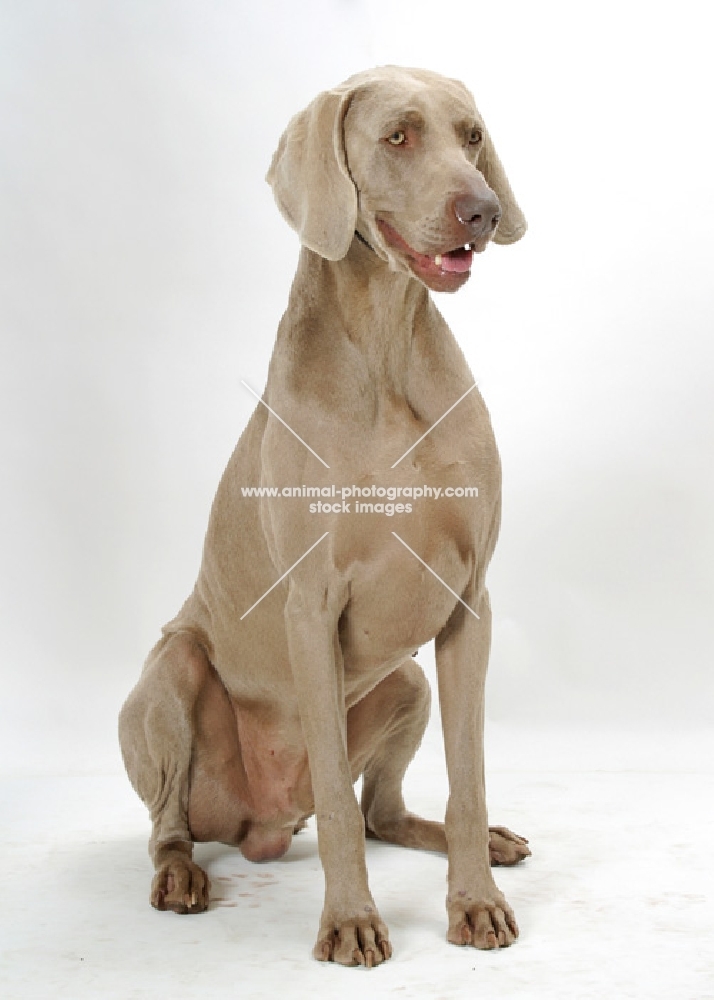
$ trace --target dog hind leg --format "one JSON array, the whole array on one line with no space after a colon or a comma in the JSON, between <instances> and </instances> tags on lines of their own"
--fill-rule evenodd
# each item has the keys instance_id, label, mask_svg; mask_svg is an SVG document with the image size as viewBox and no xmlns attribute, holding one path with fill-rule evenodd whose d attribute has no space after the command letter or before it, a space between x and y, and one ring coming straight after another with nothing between
<instances>
[{"instance_id":1,"label":"dog hind leg","mask_svg":"<svg viewBox=\"0 0 714 1000\"><path fill-rule=\"evenodd\" d=\"M443 823L424 819L407 810L402 795L403 777L421 742L428 721L430 708L430 687L422 669L411 657L348 712L348 744L354 768L363 775L362 806L367 836L408 847L446 853L447 845ZM489 850L491 865L514 865L531 854L526 840L504 827L489 827Z\"/></svg>"},{"instance_id":2,"label":"dog hind leg","mask_svg":"<svg viewBox=\"0 0 714 1000\"><path fill-rule=\"evenodd\" d=\"M201 912L208 907L210 885L207 875L192 859L193 843L188 823L189 781L194 738L193 719L196 701L211 668L205 652L193 635L183 632L164 637L151 652L141 677L122 708L119 720L119 738L125 766L132 785L149 810L153 826L149 849L156 871L151 887L150 902L155 908L184 914Z\"/></svg>"}]
</instances>

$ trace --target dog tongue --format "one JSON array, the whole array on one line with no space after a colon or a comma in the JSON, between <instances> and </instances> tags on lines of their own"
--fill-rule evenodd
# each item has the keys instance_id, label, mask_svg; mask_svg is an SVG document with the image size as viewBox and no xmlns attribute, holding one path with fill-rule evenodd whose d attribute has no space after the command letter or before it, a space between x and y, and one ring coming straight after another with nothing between
<instances>
[{"instance_id":1,"label":"dog tongue","mask_svg":"<svg viewBox=\"0 0 714 1000\"><path fill-rule=\"evenodd\" d=\"M472 263L473 252L469 249L460 248L443 255L441 261L441 269L448 272L461 273L468 271Z\"/></svg>"}]
</instances>

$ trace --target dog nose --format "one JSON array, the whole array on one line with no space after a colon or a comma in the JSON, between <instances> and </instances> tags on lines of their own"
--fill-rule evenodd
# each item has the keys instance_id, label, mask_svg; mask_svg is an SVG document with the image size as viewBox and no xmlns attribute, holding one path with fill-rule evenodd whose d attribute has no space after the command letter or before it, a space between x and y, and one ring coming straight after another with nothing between
<instances>
[{"instance_id":1,"label":"dog nose","mask_svg":"<svg viewBox=\"0 0 714 1000\"><path fill-rule=\"evenodd\" d=\"M494 231L501 217L501 207L497 197L493 191L488 189L484 192L471 191L457 196L453 202L453 210L459 222L470 229L474 237L484 236Z\"/></svg>"}]
</instances>

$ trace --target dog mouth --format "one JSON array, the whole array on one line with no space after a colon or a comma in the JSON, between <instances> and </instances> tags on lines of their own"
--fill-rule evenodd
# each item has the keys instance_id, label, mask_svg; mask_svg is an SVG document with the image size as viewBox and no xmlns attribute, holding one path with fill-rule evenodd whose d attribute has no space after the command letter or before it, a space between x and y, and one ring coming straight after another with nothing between
<instances>
[{"instance_id":1,"label":"dog mouth","mask_svg":"<svg viewBox=\"0 0 714 1000\"><path fill-rule=\"evenodd\" d=\"M471 269L473 254L476 249L474 242L469 244L465 244L442 254L437 254L433 258L420 255L423 260L433 261L434 266L439 269L442 273L463 273Z\"/></svg>"},{"instance_id":2,"label":"dog mouth","mask_svg":"<svg viewBox=\"0 0 714 1000\"><path fill-rule=\"evenodd\" d=\"M448 286L454 283L460 285L469 277L474 253L483 252L488 241L482 239L459 245L432 255L419 252L409 245L391 225L382 219L377 219L377 226L391 248L398 251L406 258L410 268L416 275L427 283L436 279L438 284Z\"/></svg>"}]
</instances>

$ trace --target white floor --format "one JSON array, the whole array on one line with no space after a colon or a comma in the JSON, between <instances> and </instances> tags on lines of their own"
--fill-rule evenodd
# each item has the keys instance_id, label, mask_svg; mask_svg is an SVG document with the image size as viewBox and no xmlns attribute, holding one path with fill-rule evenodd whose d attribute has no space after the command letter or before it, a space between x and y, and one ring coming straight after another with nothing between
<instances>
[{"instance_id":1,"label":"white floor","mask_svg":"<svg viewBox=\"0 0 714 1000\"><path fill-rule=\"evenodd\" d=\"M445 858L370 842L367 849L372 891L392 933L394 960L371 972L318 964L309 957L320 913L323 884L312 823L281 862L253 866L235 851L215 845L197 847L197 859L207 867L215 889L210 911L194 917L154 912L149 905L148 818L122 773L8 777L0 784L3 904L0 908L0 995L7 1000L26 998L210 998L350 996L458 998L703 1000L714 997L714 902L711 843L714 812L714 732L682 736L526 733L491 725L488 740L490 817L529 837L534 854L523 866L497 872L497 879L517 913L522 936L513 948L487 954L445 943ZM406 786L409 804L435 819L443 812L445 782L437 730L431 728Z\"/></svg>"}]
</instances>

